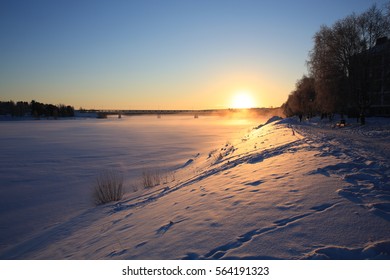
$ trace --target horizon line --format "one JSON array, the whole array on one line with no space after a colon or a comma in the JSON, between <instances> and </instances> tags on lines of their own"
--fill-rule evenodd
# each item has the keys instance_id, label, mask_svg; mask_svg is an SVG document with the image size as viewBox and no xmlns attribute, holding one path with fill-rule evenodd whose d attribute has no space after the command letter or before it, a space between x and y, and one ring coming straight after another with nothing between
<instances>
[{"instance_id":1,"label":"horizon line","mask_svg":"<svg viewBox=\"0 0 390 280\"><path fill-rule=\"evenodd\" d=\"M83 111L87 111L92 112L90 111L99 112L195 112L216 111L233 111L254 110L274 109L278 109L282 107L281 106L277 107L272 106L270 107L264 107L242 108L223 108L215 109L217 108L205 109L90 109L82 108L76 109L74 110L79 112Z\"/></svg>"}]
</instances>

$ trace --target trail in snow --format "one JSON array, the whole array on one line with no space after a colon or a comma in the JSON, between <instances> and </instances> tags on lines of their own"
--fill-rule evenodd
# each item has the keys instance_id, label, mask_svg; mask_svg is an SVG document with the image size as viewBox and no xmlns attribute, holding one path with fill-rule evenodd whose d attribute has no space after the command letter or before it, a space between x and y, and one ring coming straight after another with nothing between
<instances>
[{"instance_id":1,"label":"trail in snow","mask_svg":"<svg viewBox=\"0 0 390 280\"><path fill-rule=\"evenodd\" d=\"M324 157L332 155L341 160L341 162L323 167L317 169L309 174L314 174L318 173L327 176L336 176L348 183L349 185L339 190L339 194L344 197L353 201L366 208L376 212L385 218L390 220L390 200L390 130L383 125L379 125L370 127L357 125L339 129L338 128L318 127L311 125L296 125L290 125L300 133L313 141L312 145L322 152L317 156Z\"/></svg>"}]
</instances>

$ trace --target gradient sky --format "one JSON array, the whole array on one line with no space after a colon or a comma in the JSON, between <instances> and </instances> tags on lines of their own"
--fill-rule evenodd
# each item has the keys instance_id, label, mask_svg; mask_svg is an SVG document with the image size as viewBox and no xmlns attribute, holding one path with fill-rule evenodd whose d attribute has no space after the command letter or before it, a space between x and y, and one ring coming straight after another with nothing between
<instances>
[{"instance_id":1,"label":"gradient sky","mask_svg":"<svg viewBox=\"0 0 390 280\"><path fill-rule=\"evenodd\" d=\"M305 63L309 52L313 45L312 37L322 24L330 25L353 12L360 13L376 2L380 8L386 1L355 0L299 1L269 0L262 1L236 0L180 1L158 0L119 0L103 1L81 0L0 0L0 100L29 101L33 99L46 103L62 103L84 108L141 109L191 109L226 108L231 106L231 100L235 92L245 90L252 93L258 107L280 106L294 88L295 82L307 71Z\"/></svg>"}]
</instances>

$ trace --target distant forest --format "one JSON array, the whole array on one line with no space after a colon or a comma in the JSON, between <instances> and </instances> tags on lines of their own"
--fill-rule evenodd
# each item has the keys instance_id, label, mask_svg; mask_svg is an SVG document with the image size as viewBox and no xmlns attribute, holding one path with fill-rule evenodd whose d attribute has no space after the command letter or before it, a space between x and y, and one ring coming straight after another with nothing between
<instances>
[{"instance_id":1,"label":"distant forest","mask_svg":"<svg viewBox=\"0 0 390 280\"><path fill-rule=\"evenodd\" d=\"M0 115L9 115L13 117L18 117L31 116L35 118L46 117L58 118L59 117L74 117L74 108L68 105L68 106L61 104L57 105L49 104L45 104L32 100L30 103L22 101L15 102L13 101L5 101L7 102L0 101Z\"/></svg>"},{"instance_id":2,"label":"distant forest","mask_svg":"<svg viewBox=\"0 0 390 280\"><path fill-rule=\"evenodd\" d=\"M323 25L313 37L314 45L307 60L308 74L298 80L295 87L282 107L286 116L301 115L312 115L316 114L329 115L336 113L345 114L352 116L363 116L368 113L374 115L390 115L390 39L390 1L380 9L375 4L361 14L353 14L335 22L331 27Z\"/></svg>"}]
</instances>

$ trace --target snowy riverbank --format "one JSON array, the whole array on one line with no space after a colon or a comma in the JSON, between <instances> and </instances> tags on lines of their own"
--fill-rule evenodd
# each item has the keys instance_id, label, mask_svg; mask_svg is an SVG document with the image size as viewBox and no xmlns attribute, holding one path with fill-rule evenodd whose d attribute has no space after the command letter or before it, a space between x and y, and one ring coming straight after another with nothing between
<instances>
[{"instance_id":1,"label":"snowy riverbank","mask_svg":"<svg viewBox=\"0 0 390 280\"><path fill-rule=\"evenodd\" d=\"M11 244L12 234L23 230L23 220L27 219L22 199L11 205L2 197L2 237L9 242L0 247L0 259L235 259L390 259L390 146L390 121L386 119L368 119L366 126L351 125L344 128L336 128L327 122L318 119L302 123L292 119L278 120L273 121L216 146L207 145L205 149L183 159L186 164L175 171L175 178L153 189L127 193L122 201L101 206L81 208L58 223L25 236ZM3 191L7 186L2 184L2 194L15 195L28 187L3 168L2 173L9 182L21 189ZM52 171L55 175L47 182L48 186L56 181L59 188L71 187L74 183L62 177L61 169L58 165ZM39 199L28 210L33 213L50 216L50 207L56 208L56 200L42 208ZM129 155L125 153L121 155L122 163L106 162L100 158L96 164L126 165ZM19 228L10 228L7 224L7 219L20 219ZM73 170L79 180L84 176L92 179L93 173L78 174L86 170ZM19 141L10 137L2 137L2 143ZM72 162L60 163L71 169ZM52 159L55 166L57 156L53 154ZM48 199L52 190L48 187ZM79 160L84 160L81 151ZM35 179L31 173L31 183ZM104 149L97 153L106 153ZM86 150L90 143L85 143Z\"/></svg>"}]
</instances>

